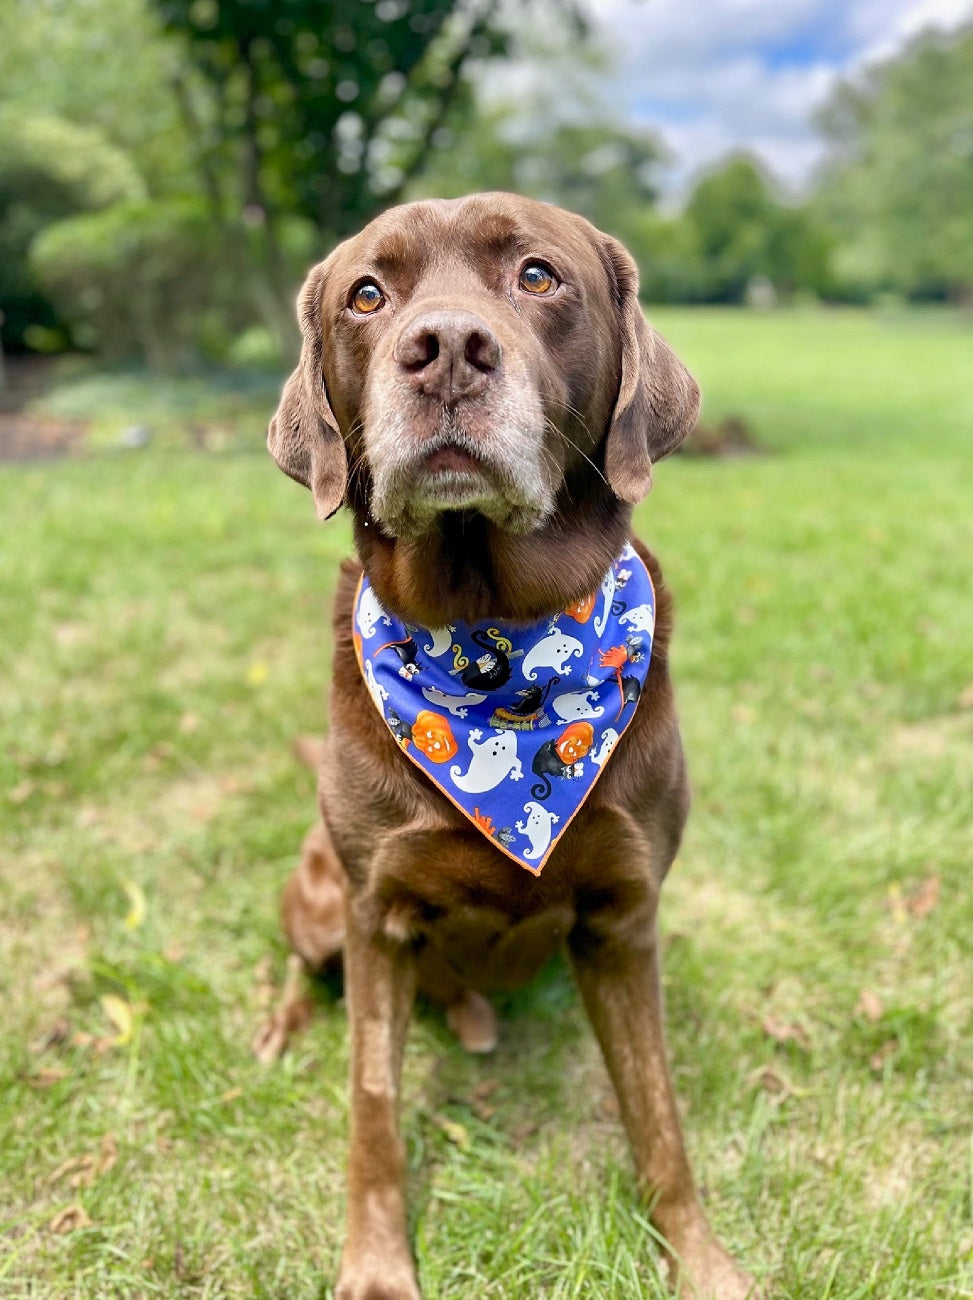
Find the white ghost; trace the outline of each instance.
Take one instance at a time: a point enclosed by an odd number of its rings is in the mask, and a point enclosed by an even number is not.
[[[619,733],[613,728],[607,728],[602,735],[601,742],[597,750],[590,754],[592,762],[600,768],[605,764],[619,739]]]
[[[423,687],[422,693],[426,700],[458,717],[463,718],[467,716],[469,708],[483,703],[487,698],[486,694],[468,693],[464,696],[448,695],[435,688]]]
[[[578,720],[599,718],[604,712],[604,707],[593,703],[599,698],[598,691],[590,689],[561,694],[551,700],[552,707],[562,721],[569,722]]]
[[[570,674],[570,666],[565,663],[567,659],[583,654],[583,645],[579,640],[561,631],[555,629],[540,640],[528,651],[523,664],[523,675],[529,681],[536,681],[536,669],[547,667],[562,677]]]
[[[516,821],[516,829],[530,840],[531,848],[522,855],[526,860],[540,860],[548,850],[552,836],[552,827],[559,822],[559,817],[533,800],[524,805],[524,812],[528,814],[527,822]]]
[[[379,621],[390,627],[391,620],[379,601],[372,588],[368,587],[363,593],[358,608],[356,618],[358,630],[363,638],[368,639],[375,634],[376,626]]]
[[[517,754],[517,739],[515,731],[494,730],[481,742],[482,731],[475,729],[469,733],[468,742],[472,757],[466,773],[457,765],[450,766],[450,776],[455,785],[467,793],[481,793],[493,789],[509,776],[511,780],[520,780],[523,775],[522,766]]]
[[[630,627],[634,631],[640,631],[651,635],[654,629],[655,616],[653,607],[651,603],[645,603],[626,610],[621,614],[619,621],[621,625]]]

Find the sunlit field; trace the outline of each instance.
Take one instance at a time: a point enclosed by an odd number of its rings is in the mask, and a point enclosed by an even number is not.
[[[669,1042],[689,1146],[715,1227],[775,1297],[896,1300],[973,1295],[970,885],[973,770],[973,320],[955,314],[663,309],[649,315],[702,380],[706,421],[742,417],[760,450],[734,459],[675,458],[659,467],[636,528],[660,558],[678,605],[672,663],[696,796],[688,835],[662,897]],[[275,1297],[304,1300],[330,1295],[342,1236],[347,1042],[339,981],[317,986],[315,1020],[277,1065],[258,1066],[249,1041],[285,971],[276,900],[314,810],[314,776],[293,757],[293,740],[327,727],[328,611],[338,558],[350,548],[347,521],[317,524],[308,494],[280,474],[261,448],[266,398],[250,394],[213,439],[178,437],[179,412],[145,450],[115,448],[111,422],[133,423],[124,394],[147,390],[167,410],[160,383],[104,381],[95,449],[67,460],[0,467],[0,1292],[11,1297]],[[411,1230],[425,1297],[658,1297],[664,1294],[607,1078],[565,966],[555,962],[532,988],[503,1000],[501,1044],[492,1058],[465,1057],[433,1008],[420,1007],[408,1043],[403,1104],[410,1168]],[[80,380],[44,401],[67,414],[92,394]]]

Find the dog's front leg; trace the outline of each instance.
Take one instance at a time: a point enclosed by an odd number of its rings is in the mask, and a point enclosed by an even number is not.
[[[414,994],[415,978],[411,949],[389,938],[367,921],[367,910],[352,897],[348,900],[345,957],[345,988],[351,1032],[351,1096],[347,1231],[336,1294],[338,1300],[420,1300],[407,1238],[405,1198],[405,1155],[398,1124],[399,1090],[403,1051]]]
[[[753,1280],[739,1268],[714,1237],[699,1202],[684,1145],[665,1052],[654,906],[643,918],[626,916],[624,933],[616,934],[610,920],[604,927],[582,921],[571,936],[570,949],[577,982],[617,1093],[623,1120],[633,1151],[641,1188],[653,1206],[652,1219],[673,1252],[671,1275],[680,1295],[697,1300],[741,1300],[755,1294]]]

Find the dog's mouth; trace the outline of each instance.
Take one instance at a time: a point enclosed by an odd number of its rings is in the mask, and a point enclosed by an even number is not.
[[[421,469],[422,474],[433,477],[467,477],[482,476],[483,468],[479,458],[466,448],[453,444],[447,444],[433,451],[426,457]]]
[[[370,456],[373,472],[372,513],[393,536],[417,538],[434,526],[438,517],[451,512],[476,512],[505,530],[526,534],[538,526],[553,507],[553,495],[524,449],[540,443],[524,420],[519,427],[501,423],[499,438],[496,426],[486,425],[482,413],[442,409],[432,430],[408,429],[408,417],[397,425],[395,441],[383,455]]]

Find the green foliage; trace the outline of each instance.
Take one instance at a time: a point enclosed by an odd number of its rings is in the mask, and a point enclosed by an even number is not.
[[[28,261],[29,246],[37,233],[65,212],[92,210],[120,200],[142,200],[145,196],[145,184],[129,157],[109,141],[97,127],[79,126],[50,113],[22,113],[0,103],[0,307],[6,317],[4,336],[17,342],[32,322],[52,323],[37,298],[37,290]]]
[[[506,50],[509,36],[494,23],[496,4],[465,0],[382,0],[338,5],[320,0],[291,0],[284,8],[264,0],[153,0],[168,29],[184,37],[189,56],[211,91],[206,124],[210,186],[267,213],[271,226],[278,211],[298,212],[335,237],[354,231],[395,197],[422,163],[456,96],[462,92],[461,72],[471,58],[489,58]],[[574,9],[564,0],[560,9]]]
[[[231,271],[228,255],[208,214],[196,201],[120,202],[97,213],[78,215],[49,225],[34,242],[30,261],[37,277],[73,328],[78,341],[110,357],[143,356],[150,365],[163,369],[177,365],[199,339],[200,318],[226,297],[219,280]]]
[[[560,122],[545,115],[529,124],[523,110],[508,106],[482,113],[458,141],[455,132],[449,130],[411,191],[414,196],[434,195],[458,197],[476,190],[509,190],[558,204],[584,215],[596,225],[621,236],[658,197],[655,174],[663,153],[655,134],[602,121]]]
[[[777,292],[788,293],[800,288],[820,293],[827,285],[828,242],[823,232],[815,226],[809,209],[780,202],[761,167],[747,157],[737,157],[703,178],[696,184],[679,222],[684,226],[679,258],[684,263],[683,280],[675,284],[680,296],[707,301],[742,302],[750,284],[759,279],[767,280]],[[685,274],[695,263],[695,277]]]
[[[822,188],[820,207],[839,235],[835,258],[835,273],[859,294],[888,288],[916,296],[965,297],[973,291],[973,24],[952,33],[929,32],[916,39],[904,53],[871,69],[863,81],[840,87],[822,121],[833,148],[832,171]]]

